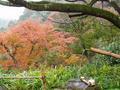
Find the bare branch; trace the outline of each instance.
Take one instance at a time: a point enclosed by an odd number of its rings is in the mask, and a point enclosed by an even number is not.
[[[93,48],[90,48],[91,51],[97,53],[104,55],[106,55],[116,58],[120,59],[120,54],[116,54],[109,51],[107,51],[95,48],[91,47]]]
[[[80,1],[86,3],[86,1],[84,0],[66,0],[64,1],[71,2],[76,2]]]

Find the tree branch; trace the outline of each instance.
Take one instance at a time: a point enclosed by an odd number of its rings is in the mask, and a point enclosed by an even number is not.
[[[116,26],[119,28],[120,28],[120,16],[118,16],[108,11],[93,7],[86,5],[76,4],[68,3],[70,4],[66,3],[57,3],[45,1],[35,2],[28,2],[21,0],[23,1],[17,0],[8,0],[11,2],[15,5],[17,5],[25,7],[32,10],[41,11],[54,11],[65,12],[80,13],[80,12],[86,14],[84,15],[89,15],[103,18],[111,22]]]
[[[58,3],[48,2],[44,2],[44,4],[41,4],[41,2],[36,2],[38,3],[34,2],[28,2],[30,3],[26,3],[25,7],[33,10],[40,11],[53,11],[66,12],[70,12],[74,13],[72,12],[76,13],[81,12],[85,14],[86,15],[90,15],[103,18],[111,22],[115,25],[120,28],[120,20],[119,16],[116,15],[108,11],[96,8],[91,7],[86,5],[76,4],[68,4]]]
[[[24,6],[26,5],[24,4],[28,3],[24,0],[8,0],[9,2],[15,5]]]
[[[100,1],[98,0],[92,0],[89,4],[89,6],[93,6],[97,1]]]
[[[97,53],[104,55],[106,55],[116,58],[120,59],[120,54],[116,54],[109,51],[107,51],[95,48],[91,47],[93,48],[90,48],[91,51]]]
[[[68,14],[70,18],[73,17],[79,17],[77,16],[81,17],[79,16],[85,16],[85,14],[83,13],[79,13],[77,14]],[[87,16],[86,15],[86,17],[87,17]]]
[[[15,65],[17,66],[17,62],[16,58],[13,53],[12,54],[10,50],[5,44],[1,43],[1,47],[2,45],[3,47],[6,51],[7,53],[12,59]]]
[[[80,1],[86,3],[86,1],[84,0],[66,0],[64,1],[71,2],[76,2]]]

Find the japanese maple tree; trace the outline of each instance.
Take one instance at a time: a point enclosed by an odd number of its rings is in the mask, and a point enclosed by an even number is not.
[[[0,34],[0,53],[3,54],[7,54],[8,56],[7,60],[0,60],[1,65],[5,67],[19,67],[24,69],[28,67],[34,60],[37,57],[39,57],[43,55],[47,52],[51,50],[54,50],[60,52],[64,52],[68,50],[70,50],[69,49],[68,45],[74,42],[76,38],[71,36],[69,33],[64,32],[56,31],[54,27],[51,23],[47,21],[43,23],[39,23],[38,21],[32,20],[28,20],[24,21],[15,26],[10,28],[7,32],[1,33]]]

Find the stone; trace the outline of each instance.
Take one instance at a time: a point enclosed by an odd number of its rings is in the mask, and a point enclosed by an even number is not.
[[[69,80],[67,84],[67,90],[102,90],[96,85],[89,85],[79,79],[72,79],[74,80]]]

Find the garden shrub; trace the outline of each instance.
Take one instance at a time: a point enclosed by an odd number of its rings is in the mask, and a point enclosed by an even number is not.
[[[117,37],[113,37],[113,38],[112,42],[102,43],[101,42],[100,48],[104,50],[109,51],[116,54],[120,54],[120,37],[119,36]],[[101,55],[97,54],[95,57],[95,59],[99,60],[103,60],[107,61],[110,65],[120,64],[120,59],[115,58],[110,56],[105,55]]]
[[[20,76],[24,77],[29,76],[39,76],[43,75],[43,72],[46,77],[46,86],[47,90],[53,90],[55,88],[65,88],[67,81],[71,79],[78,79],[82,76],[87,77],[91,78],[90,77],[95,79],[97,84],[103,89],[101,90],[114,90],[118,89],[119,90],[120,86],[120,77],[119,79],[120,73],[120,66],[118,65],[111,66],[104,62],[105,61],[101,62],[95,61],[90,64],[84,65],[82,68],[78,66],[69,66],[63,67],[65,66],[61,66],[54,68],[50,68],[50,67],[39,70],[40,69],[32,70],[32,69],[27,71],[21,72],[14,72],[14,74],[12,70],[9,74],[9,75],[4,72],[0,72],[1,76],[15,76],[20,77]],[[28,79],[0,79],[0,85],[3,86],[4,86],[10,90],[43,90],[43,82],[39,79],[32,79],[34,80]]]

